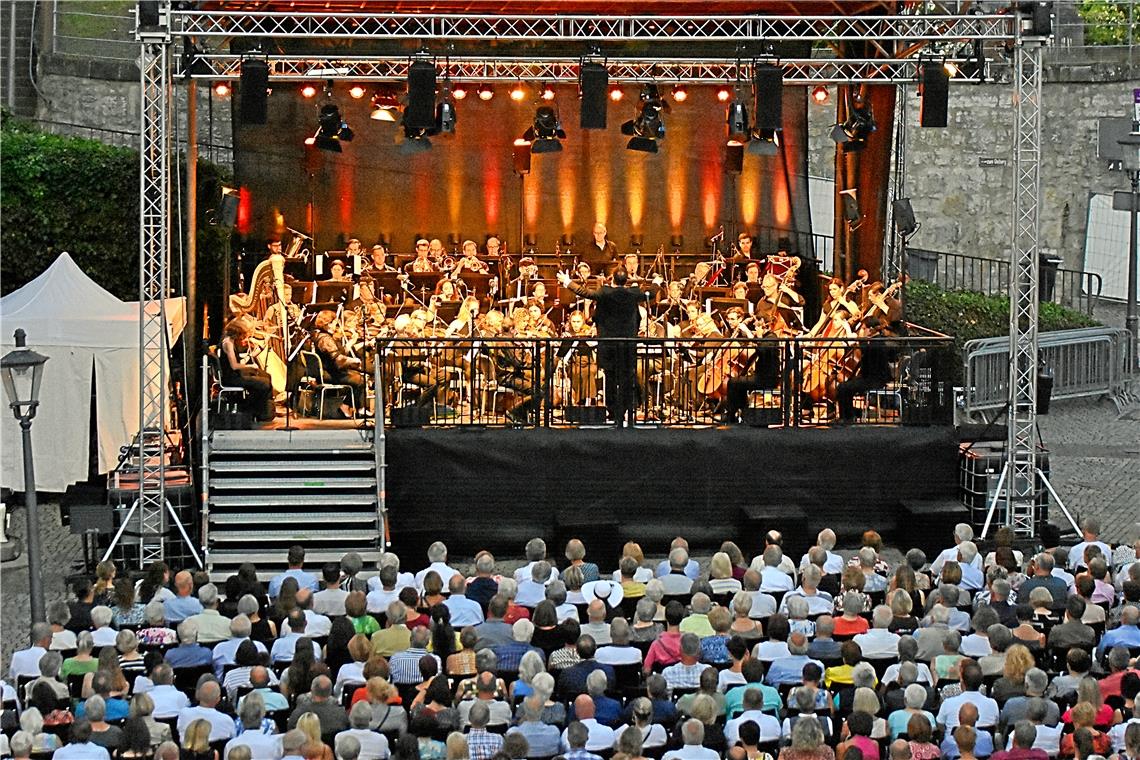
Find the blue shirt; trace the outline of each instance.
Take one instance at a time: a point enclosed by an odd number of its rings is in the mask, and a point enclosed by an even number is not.
[[[108,722],[125,719],[129,714],[129,703],[121,698],[109,697],[105,699],[105,715],[104,720]],[[85,701],[80,701],[77,706],[75,712],[76,717],[85,717]]]
[[[213,652],[209,649],[196,643],[191,645],[182,644],[170,650],[165,655],[165,659],[173,669],[213,664]]]
[[[596,670],[601,670],[605,673],[610,689],[616,684],[616,676],[613,666],[599,663],[592,659],[580,662],[564,669],[559,676],[557,681],[558,693],[570,697],[586,693],[586,682],[589,675]],[[599,722],[603,722],[599,716]]]
[[[619,700],[603,695],[593,698],[595,709],[595,720],[599,723],[612,728],[617,726],[621,721],[622,705]],[[571,702],[567,722],[576,720],[573,704]],[[532,751],[530,756],[536,756],[539,754]]]
[[[692,580],[696,580],[699,576],[699,564],[696,560],[690,559],[684,570],[684,574]],[[663,560],[657,567],[655,575],[659,578],[670,574],[671,570],[668,560]]]
[[[1133,625],[1122,625],[1117,628],[1106,632],[1103,636],[1096,652],[1101,653],[1114,646],[1120,646],[1129,648],[1136,647],[1140,647],[1140,627]]]
[[[773,661],[765,677],[765,681],[769,684],[776,686],[784,684],[801,684],[803,679],[802,673],[805,665],[812,663],[820,667],[821,671],[824,670],[822,663],[805,655],[792,655],[779,658]]]
[[[560,753],[560,732],[557,727],[539,722],[528,721],[508,730],[508,734],[517,733],[525,737],[528,743],[529,750],[528,754],[532,757],[550,757]]]
[[[484,615],[482,609],[478,603],[467,598],[463,595],[452,595],[442,603],[449,609],[451,616],[451,623],[457,629],[469,625],[473,626],[484,622]]]
[[[976,744],[974,752],[975,757],[988,757],[994,753],[993,736],[987,731],[976,731]],[[952,760],[960,757],[961,753],[951,731],[947,731],[940,747],[943,757]]]
[[[270,598],[275,598],[279,595],[282,583],[288,577],[296,578],[299,588],[308,588],[315,593],[320,590],[319,582],[316,576],[301,569],[297,568],[292,568],[276,576],[270,580],[268,588],[268,594]]]
[[[701,657],[699,661],[710,664],[719,664],[729,662],[731,658],[728,653],[726,646],[728,639],[726,636],[715,635],[705,637],[701,639]]]
[[[197,598],[192,596],[182,597],[176,596],[176,597],[168,599],[163,603],[165,617],[168,623],[172,624],[180,622],[193,615],[199,614],[203,611],[203,607]]]
[[[534,651],[545,658],[542,650],[529,644],[513,641],[512,642],[491,648],[497,659],[498,670],[517,671],[522,657],[529,651]]]
[[[727,718],[731,719],[743,712],[743,698],[746,691],[750,688],[755,688],[760,690],[763,696],[762,710],[777,714],[782,704],[778,691],[774,688],[768,685],[760,683],[751,683],[732,688],[725,695]]]

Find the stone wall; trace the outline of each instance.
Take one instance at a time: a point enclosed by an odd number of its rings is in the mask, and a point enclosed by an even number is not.
[[[908,125],[906,191],[922,227],[910,242],[915,247],[987,257],[1008,257],[1010,237],[1013,178],[1013,89],[1007,82],[950,87],[948,128],[918,128],[920,98],[915,87],[906,88]],[[1124,117],[1130,114],[1134,88],[1140,87],[1140,79],[1103,69],[1048,69],[1043,90],[1041,252],[1062,255],[1068,268],[1082,268],[1089,195],[1127,188],[1123,173],[1108,170],[1106,162],[1097,158],[1097,123],[1102,116]],[[813,176],[834,177],[834,144],[826,137],[834,121],[834,108],[830,106],[810,108],[810,171]],[[892,128],[890,114],[876,114],[880,130]]]

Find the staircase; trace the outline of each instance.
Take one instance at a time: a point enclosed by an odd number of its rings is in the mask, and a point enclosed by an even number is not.
[[[376,453],[371,430],[317,429],[289,433],[275,430],[216,430],[203,445],[206,516],[206,564],[213,582],[222,582],[244,562],[255,562],[263,581],[284,570],[287,550],[294,543],[306,547],[306,567],[315,572],[324,562],[339,562],[344,552],[357,551],[367,566],[374,566],[383,550],[384,524],[379,504]]]

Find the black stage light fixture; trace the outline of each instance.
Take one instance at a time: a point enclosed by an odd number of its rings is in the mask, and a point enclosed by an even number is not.
[[[727,122],[728,140],[742,143],[748,140],[750,129],[749,117],[748,112],[741,89],[737,88],[735,97],[728,107],[727,112]]]
[[[892,203],[893,219],[893,224],[897,232],[905,238],[911,236],[919,229],[920,225],[916,220],[910,199],[908,198],[897,199]]]
[[[439,101],[436,107],[435,132],[442,135],[450,135],[455,133],[457,118],[455,102],[448,83],[445,82]]]
[[[434,129],[436,125],[436,68],[433,63],[426,61],[413,61],[409,67],[407,79],[407,98],[404,114],[404,124],[411,129]]]
[[[781,130],[754,128],[749,136],[747,147],[748,154],[771,156],[778,155],[779,151],[780,141],[779,137]]]
[[[661,114],[670,110],[668,105],[661,97],[657,86],[651,83],[643,86],[640,97],[641,105],[638,117],[622,124],[621,133],[631,138],[627,144],[627,149],[641,152],[658,153],[658,141],[665,138],[665,128]]]
[[[736,174],[742,173],[743,169],[744,146],[742,142],[730,140],[726,147],[725,168],[729,173]]]
[[[608,72],[604,65],[597,63],[582,63],[579,79],[581,99],[580,116],[580,128],[585,129],[605,129],[607,125],[608,85]]]
[[[404,124],[401,131],[397,137],[397,142],[399,146],[399,152],[405,155],[410,155],[430,150],[432,146],[429,137],[431,130],[425,129],[416,129]]]
[[[524,132],[522,139],[531,143],[531,151],[535,153],[558,152],[563,150],[561,140],[566,138],[566,133],[562,128],[556,112],[552,107],[544,105],[537,108],[532,126]]]
[[[948,111],[949,73],[942,63],[927,61],[921,65],[921,79],[919,91],[921,99],[920,108],[920,126],[945,128],[948,124]]]
[[[265,124],[267,120],[267,107],[269,76],[268,62],[258,59],[246,59],[241,62],[240,85],[240,98],[239,109],[242,121],[248,124]]]
[[[844,122],[835,124],[831,134],[832,139],[848,151],[860,150],[865,147],[866,139],[878,129],[874,120],[871,105],[860,93],[856,92],[850,95],[848,101],[848,115]]]
[[[354,133],[341,116],[338,106],[333,103],[327,103],[321,107],[316,133],[305,141],[307,145],[315,145],[318,149],[336,152],[342,152],[341,143],[353,141]]]
[[[159,4],[158,0],[139,0],[137,7],[137,19],[139,28],[155,28],[159,26],[160,18]]]
[[[1036,0],[1032,2],[1017,2],[1017,9],[1021,15],[1021,29],[1023,34],[1035,37],[1049,37],[1052,33],[1052,21],[1053,3],[1042,0]]]

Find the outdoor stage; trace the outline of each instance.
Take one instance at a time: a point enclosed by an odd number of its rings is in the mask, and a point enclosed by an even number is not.
[[[958,463],[955,430],[948,426],[916,427],[866,426],[856,428],[806,429],[645,429],[511,430],[478,428],[390,430],[387,434],[387,507],[393,548],[409,561],[421,557],[431,540],[443,540],[455,556],[470,556],[480,549],[518,554],[529,537],[543,536],[556,547],[572,535],[584,539],[592,558],[608,566],[618,557],[624,540],[637,540],[646,552],[664,553],[672,537],[683,534],[697,548],[714,550],[724,539],[735,539],[750,557],[762,546],[762,530],[779,529],[797,560],[822,527],[830,527],[849,542],[870,527],[902,545],[935,549],[965,512],[956,501]]]

